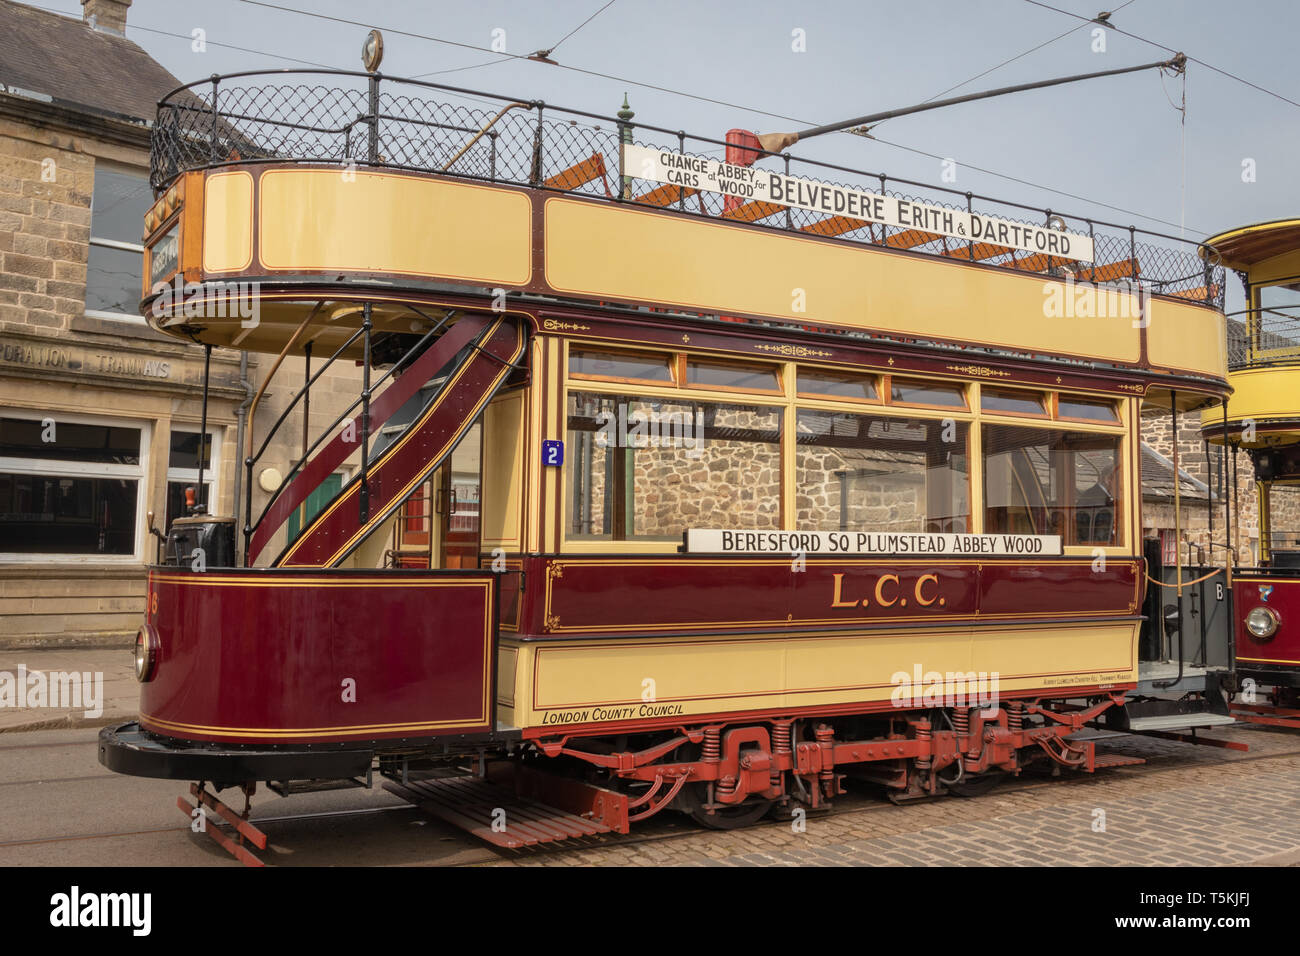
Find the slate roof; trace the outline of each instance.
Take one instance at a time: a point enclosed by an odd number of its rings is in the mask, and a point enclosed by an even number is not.
[[[93,113],[152,123],[159,98],[182,83],[128,38],[95,30],[79,19],[55,14],[9,0],[0,1],[0,92],[40,99],[48,97],[57,104]]]
[[[1143,497],[1149,499],[1166,499],[1172,501],[1174,497],[1174,473],[1172,461],[1143,441],[1142,446],[1141,477],[1141,488]],[[1216,498],[1206,484],[1193,476],[1184,469],[1180,468],[1179,495],[1183,500],[1192,499],[1203,501],[1208,497]]]

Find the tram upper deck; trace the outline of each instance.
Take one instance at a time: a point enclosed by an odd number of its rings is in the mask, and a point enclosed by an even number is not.
[[[493,104],[482,110],[448,103],[470,91],[358,72],[285,71],[217,77],[179,89],[160,102],[153,149],[153,183],[160,197],[146,218],[144,312],[160,331],[208,344],[278,353],[310,316],[318,352],[342,347],[363,323],[361,301],[371,302],[374,332],[412,336],[457,308],[505,307],[528,314],[535,330],[562,333],[582,328],[565,309],[655,312],[657,321],[730,331],[777,330],[784,341],[754,355],[800,357],[800,338],[897,345],[906,350],[967,356],[956,373],[994,358],[1123,376],[1129,392],[1199,404],[1226,390],[1224,272],[1212,248],[1137,229],[782,155],[751,161],[735,144],[610,117],[474,92]],[[258,305],[253,319],[230,300],[249,288]],[[731,164],[700,155],[725,145]],[[354,341],[343,355],[360,358],[361,345]]]

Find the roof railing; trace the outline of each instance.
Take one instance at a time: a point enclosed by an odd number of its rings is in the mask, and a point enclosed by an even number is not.
[[[1174,296],[1223,308],[1226,273],[1216,252],[1206,244],[1140,228],[783,153],[775,157],[788,175],[806,174],[823,182],[1039,227],[1070,227],[1093,240],[1093,261],[1081,262],[773,203],[729,201],[723,194],[647,181],[620,167],[625,143],[701,156],[729,146],[725,140],[511,96],[423,81],[345,70],[289,69],[216,75],[175,89],[160,100],[152,145],[152,185],[158,190],[185,170],[261,162],[293,162],[375,166],[531,187],[644,205],[806,235],[816,235],[970,261],[1056,278],[1128,283],[1150,293]],[[447,102],[447,98],[479,100],[486,108]]]

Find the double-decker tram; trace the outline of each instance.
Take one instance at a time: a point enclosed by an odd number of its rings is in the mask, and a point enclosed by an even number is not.
[[[1245,721],[1300,729],[1300,220],[1291,219],[1244,226],[1208,239],[1226,266],[1237,271],[1245,286],[1246,308],[1231,319],[1229,381],[1234,391],[1224,413],[1206,409],[1201,427],[1208,440],[1248,450],[1254,484],[1259,533],[1257,554],[1240,556],[1233,580],[1235,654],[1243,692],[1233,711]]]
[[[267,784],[283,794],[382,775],[392,791],[508,847],[617,830],[671,807],[715,828],[744,825],[769,813],[828,806],[853,776],[903,799],[976,792],[1035,763],[1087,772],[1135,759],[1101,752],[1084,729],[1118,708],[1136,730],[1161,678],[1141,656],[1146,574],[1141,550],[1140,419],[1144,405],[1184,415],[1228,394],[1222,267],[1202,244],[781,155],[760,157],[745,134],[719,140],[487,94],[489,108],[457,106],[462,90],[368,74],[291,72],[213,78],[162,100],[152,149],[157,203],[147,216],[145,313],[158,331],[206,346],[261,351],[273,385],[304,364],[304,385],[277,422],[250,410],[243,496],[232,516],[197,512],[168,528],[137,643],[140,719],[101,734],[100,760],[117,772],[192,781],[197,800],[232,823],[237,856],[266,838],[217,794]],[[294,429],[325,368],[356,368],[356,400],[333,421],[318,420],[279,484],[254,508],[255,470],[276,428]],[[1216,675],[1199,671],[1171,725],[1190,726],[1224,706]],[[254,291],[258,316],[220,308],[232,288]]]

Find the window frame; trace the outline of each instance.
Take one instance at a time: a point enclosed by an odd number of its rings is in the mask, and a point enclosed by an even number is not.
[[[131,554],[111,555],[107,554],[38,552],[32,553],[0,552],[0,564],[28,565],[93,564],[129,565],[145,563],[146,532],[144,526],[148,509],[152,443],[154,421],[147,419],[133,419],[109,416],[95,416],[72,413],[38,413],[29,409],[0,407],[0,416],[39,421],[52,417],[56,424],[81,424],[135,429],[140,432],[139,464],[87,463],[53,459],[0,457],[0,472],[57,478],[108,477],[130,478],[136,481],[136,516],[134,532],[134,547]]]
[[[956,420],[969,426],[966,447],[970,534],[985,534],[985,503],[983,424],[1019,424],[1040,429],[1103,433],[1118,437],[1121,474],[1117,489],[1121,499],[1115,512],[1116,544],[1107,545],[1069,545],[1067,535],[1062,535],[1062,557],[1090,556],[1099,548],[1112,557],[1130,556],[1141,495],[1134,450],[1137,445],[1135,397],[1127,395],[1091,395],[1082,391],[1070,391],[1071,396],[1113,402],[1118,418],[1114,421],[1057,419],[1055,401],[1060,389],[1025,383],[1023,389],[1043,395],[1052,403],[1049,416],[982,411],[980,397],[983,382],[908,372],[897,376],[905,379],[951,385],[961,389],[964,408],[891,402],[893,373],[884,367],[834,366],[791,359],[773,363],[769,357],[755,357],[754,364],[777,365],[783,388],[781,393],[642,382],[607,382],[567,373],[570,347],[617,351],[621,347],[566,337],[560,341],[560,381],[555,391],[548,392],[560,402],[559,423],[562,437],[567,439],[567,412],[570,390],[606,395],[679,400],[688,394],[692,400],[759,405],[783,410],[781,450],[780,527],[792,531],[797,513],[797,416],[799,409],[885,416],[906,420]],[[570,537],[571,503],[567,498],[567,477],[562,474],[556,484],[560,517],[555,546],[559,553],[628,555],[678,553],[681,543],[628,540],[598,540]],[[800,393],[797,379],[800,369],[873,376],[880,393],[876,401]],[[683,380],[686,357],[714,358],[712,350],[636,344],[626,347],[629,352],[671,354],[677,381]],[[728,353],[715,358],[744,364],[747,357]],[[1006,388],[1023,386],[990,384]]]
[[[885,406],[884,395],[884,386],[887,376],[874,372],[856,372],[799,363],[794,363],[793,380],[793,397],[796,401],[803,400],[840,402],[851,403],[856,406],[879,407]],[[799,388],[799,374],[805,371],[814,374],[838,374],[846,376],[855,376],[870,381],[876,393],[873,398],[832,395],[827,393],[804,391]]]
[[[988,483],[986,479],[987,456],[984,451],[984,427],[1018,427],[1049,433],[1054,431],[1083,433],[1109,436],[1118,440],[1116,455],[1117,467],[1120,471],[1112,520],[1115,528],[1115,540],[1109,543],[1093,542],[1070,544],[1070,534],[1061,534],[1062,555],[1092,554],[1098,548],[1109,554],[1128,553],[1132,532],[1131,525],[1135,514],[1133,501],[1135,495],[1140,498],[1141,490],[1129,480],[1132,471],[1131,452],[1132,439],[1126,422],[1104,423],[1088,421],[1092,428],[1080,428],[1072,419],[1045,421],[1027,418],[1017,423],[1008,417],[986,422],[982,420],[978,424],[980,435],[980,526],[984,533],[1000,534],[1010,532],[988,532],[986,528]],[[1054,534],[1049,530],[1033,532],[1039,534]]]
[[[905,409],[925,409],[973,413],[972,391],[969,383],[940,378],[929,380],[916,378],[912,375],[899,375],[889,374],[884,377],[882,395],[885,405]],[[898,400],[893,397],[893,390],[895,382],[900,379],[904,381],[924,382],[936,386],[945,386],[956,387],[963,401],[961,406],[913,402]]]
[[[566,352],[563,363],[566,381],[570,379],[586,382],[606,383],[665,388],[680,388],[681,378],[677,354],[673,352],[662,352],[655,350],[630,349],[622,350],[616,348],[590,349],[582,348],[577,351],[592,353],[617,353],[624,350],[631,356],[649,357],[663,355],[669,378],[666,382],[649,379],[599,375],[585,372],[575,372],[571,371],[572,350]]]
[[[942,422],[949,419],[966,426],[967,431],[964,452],[967,464],[965,478],[967,509],[966,519],[968,530],[960,533],[975,533],[970,530],[976,526],[975,477],[975,463],[977,445],[975,434],[981,426],[980,420],[974,415],[925,415],[907,414],[912,411],[911,406],[894,406],[901,411],[895,411],[889,406],[871,406],[871,412],[863,411],[863,402],[853,407],[816,407],[796,399],[793,408],[796,420],[800,411],[822,412],[836,414],[856,415],[860,417],[885,418],[899,421]],[[793,477],[796,500],[799,492],[798,475],[798,443],[796,434],[794,441]],[[793,517],[797,520],[798,512],[796,504]],[[902,533],[932,533],[924,532],[901,532]]]
[[[787,513],[785,490],[785,477],[790,405],[780,394],[765,393],[772,401],[750,401],[748,393],[739,394],[737,390],[669,389],[614,387],[605,383],[595,383],[596,387],[588,387],[588,379],[580,378],[572,388],[566,381],[561,391],[562,410],[559,418],[566,445],[568,440],[568,407],[571,394],[575,392],[616,399],[621,397],[641,399],[753,406],[772,410],[777,414],[780,438],[777,443],[779,500],[776,519],[779,531],[785,525]],[[560,543],[563,551],[631,554],[664,552],[676,553],[681,545],[680,536],[667,540],[646,537],[616,538],[612,530],[608,537],[585,537],[572,533],[572,501],[570,491],[569,474],[567,470],[559,478],[557,484],[561,498]],[[566,470],[569,463],[569,450],[566,446]]]
[[[209,427],[208,436],[210,441],[209,466],[204,469],[204,484],[209,486],[208,503],[209,514],[220,513],[220,477],[222,462],[222,449],[225,437],[225,426]],[[165,480],[166,487],[175,482],[198,485],[199,468],[192,469],[173,467],[170,462],[170,444],[171,436],[176,434],[199,435],[199,428],[197,424],[173,422],[168,434],[168,461]]]
[[[681,376],[680,387],[694,392],[703,391],[743,395],[768,396],[783,398],[786,392],[782,363],[763,362],[749,363],[739,360],[713,359],[684,352],[679,360],[681,364]],[[756,371],[761,368],[772,373],[775,384],[772,389],[763,389],[740,386],[728,386],[705,383],[693,383],[689,381],[690,368],[693,361],[717,367],[743,369],[752,366]]]
[[[1098,426],[1119,427],[1123,421],[1121,409],[1121,403],[1118,399],[1087,395],[1079,393],[1055,391],[1052,395],[1053,420],[1072,423],[1080,423]],[[1060,412],[1061,402],[1063,396],[1070,400],[1086,403],[1090,402],[1100,405],[1107,404],[1116,416],[1112,419],[1086,418],[1065,415]]]
[[[997,385],[982,385],[979,394],[980,405],[978,412],[981,416],[988,415],[1011,418],[1022,418],[1049,421],[1054,419],[1055,392],[1043,390]],[[1043,411],[1039,413],[993,409],[987,409],[983,407],[983,402],[986,388],[995,391],[1015,391],[1041,398]]]
[[[139,253],[140,271],[139,289],[143,289],[144,279],[148,266],[145,243],[100,237],[95,234],[94,199],[94,188],[92,183],[90,236],[87,245],[135,253]],[[88,268],[82,304],[82,312],[86,317],[123,323],[130,325],[148,325],[145,317],[139,313],[128,313],[89,308],[87,304],[91,281],[88,256],[87,264]],[[102,170],[123,175],[140,175],[149,194],[148,209],[155,201],[150,184],[148,170],[124,164],[111,162],[97,158],[92,176]],[[140,228],[143,232],[144,224],[142,216]]]

